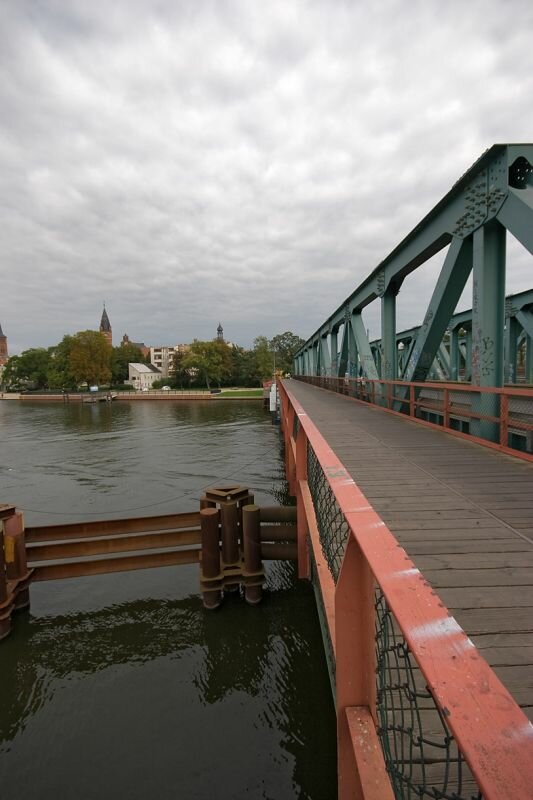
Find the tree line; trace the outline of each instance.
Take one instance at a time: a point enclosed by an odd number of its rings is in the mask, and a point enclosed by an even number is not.
[[[112,347],[102,333],[88,330],[65,336],[59,344],[48,348],[32,348],[10,358],[1,377],[2,384],[6,389],[73,390],[83,385],[120,386],[128,379],[128,366],[129,362],[150,363],[140,349],[131,343]],[[251,350],[228,344],[222,340],[203,341],[193,340],[187,353],[176,353],[173,372],[154,384],[155,388],[162,385],[185,389],[201,386],[257,386],[276,372],[286,373],[292,371],[293,356],[305,340],[288,331],[269,339],[265,336],[257,336]]]

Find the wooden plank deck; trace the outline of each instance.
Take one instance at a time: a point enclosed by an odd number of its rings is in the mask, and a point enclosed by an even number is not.
[[[396,416],[346,397],[293,380],[288,386],[368,499],[532,721],[533,719],[533,465],[468,441]]]

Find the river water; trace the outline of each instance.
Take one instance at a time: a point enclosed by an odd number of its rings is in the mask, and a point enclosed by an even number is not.
[[[198,594],[198,567],[181,566],[34,584],[31,588],[31,612],[16,615],[12,633],[0,646],[0,796],[20,800],[123,798],[127,800],[173,800],[261,798],[327,800],[336,796],[335,719],[311,585],[296,580],[294,565],[279,562],[268,565],[268,586],[263,604],[253,609],[234,596],[215,613],[205,612]],[[217,401],[203,402],[123,402],[85,406],[0,402],[0,502],[14,503],[25,511],[27,525],[196,510],[204,487],[229,482],[252,487],[258,504],[275,504],[284,490],[279,434],[258,402]]]

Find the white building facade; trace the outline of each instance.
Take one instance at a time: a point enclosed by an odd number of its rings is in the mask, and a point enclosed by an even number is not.
[[[161,377],[168,377],[174,371],[176,355],[180,353],[186,353],[189,349],[189,345],[183,344],[179,344],[172,346],[166,346],[150,347],[150,363],[161,371]]]
[[[140,390],[151,389],[154,382],[164,377],[159,369],[158,369],[151,364],[133,363],[129,363],[128,366],[129,378],[127,383],[132,385],[135,389]]]

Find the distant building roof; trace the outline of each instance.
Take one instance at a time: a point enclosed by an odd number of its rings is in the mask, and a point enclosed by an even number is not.
[[[1,322],[0,325],[0,336],[2,336],[3,338],[4,335],[2,331]]]
[[[154,366],[150,364],[139,363],[133,362],[129,362],[129,366],[133,368],[140,373],[155,373],[160,374],[160,370]]]

